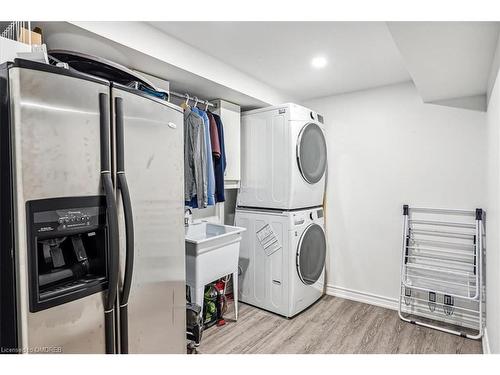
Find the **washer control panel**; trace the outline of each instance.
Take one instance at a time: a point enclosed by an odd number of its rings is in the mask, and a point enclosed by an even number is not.
[[[297,226],[302,224],[309,223],[323,219],[324,214],[323,213],[323,208],[319,208],[315,209],[312,209],[308,211],[301,211],[292,213],[293,225]]]

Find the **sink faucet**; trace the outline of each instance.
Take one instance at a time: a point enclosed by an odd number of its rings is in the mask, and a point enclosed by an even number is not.
[[[184,215],[184,224],[187,228],[192,221],[192,212],[191,208],[187,207],[189,208],[185,208]]]

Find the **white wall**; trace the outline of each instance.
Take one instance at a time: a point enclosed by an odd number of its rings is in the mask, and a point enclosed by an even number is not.
[[[500,175],[499,171],[500,165],[500,153],[499,149],[500,137],[500,80],[496,79],[491,91],[489,99],[487,118],[488,144],[488,197],[486,229],[487,255],[487,278],[486,282],[487,290],[487,331],[489,344],[491,352],[500,354],[500,238],[499,228],[500,222]],[[498,71],[498,65],[493,67]]]
[[[465,208],[469,209],[484,206],[486,191],[486,113],[423,103],[412,82],[395,85],[309,101],[303,104],[324,115],[329,156],[329,177],[327,189],[326,223],[330,254],[327,278],[330,292],[393,307],[398,294],[403,204],[436,207]]]
[[[11,61],[17,57],[18,52],[28,52],[32,49],[29,45],[3,37],[0,37],[0,64],[7,61]]]

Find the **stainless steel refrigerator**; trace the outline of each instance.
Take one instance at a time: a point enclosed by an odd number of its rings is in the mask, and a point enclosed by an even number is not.
[[[0,352],[113,353],[185,353],[185,308],[186,304],[183,208],[183,115],[180,108],[137,91],[66,69],[19,59],[0,66],[0,300]]]

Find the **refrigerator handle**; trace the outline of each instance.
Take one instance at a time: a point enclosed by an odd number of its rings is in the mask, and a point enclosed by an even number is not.
[[[115,100],[116,132],[116,143],[117,183],[120,190],[124,210],[125,224],[126,252],[125,268],[123,284],[120,296],[120,352],[124,354],[128,354],[128,302],[132,281],[134,258],[134,229],[132,208],[129,191],[127,183],[124,165],[124,132],[123,99],[118,97]]]
[[[104,303],[105,325],[105,336],[106,354],[115,354],[114,313],[114,305],[116,298],[118,279],[119,266],[118,247],[118,228],[117,209],[111,175],[110,154],[110,115],[108,94],[100,93],[99,98],[100,130],[100,148],[101,170],[101,179],[106,198],[107,217],[108,227],[108,285],[107,294]]]

